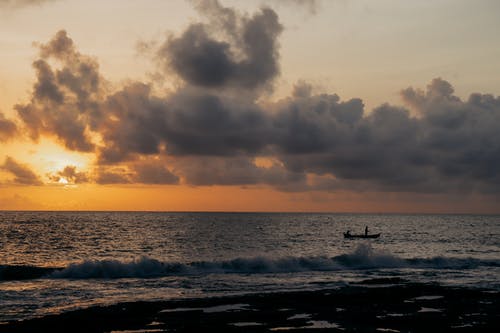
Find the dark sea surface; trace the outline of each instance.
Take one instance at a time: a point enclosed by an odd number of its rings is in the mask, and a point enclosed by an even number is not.
[[[143,212],[0,212],[0,321],[29,318],[96,305],[111,304],[125,301],[154,300],[229,295],[277,291],[330,289],[369,279],[396,278],[414,282],[500,290],[500,216],[458,215],[433,215],[238,213],[165,213]],[[363,233],[366,225],[371,233],[382,233],[379,239],[344,239],[342,232]]]

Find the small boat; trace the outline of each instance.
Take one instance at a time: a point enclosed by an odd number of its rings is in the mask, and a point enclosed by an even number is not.
[[[365,235],[367,234],[349,234],[351,233],[344,232],[344,238],[369,238],[373,239],[374,238],[378,238],[380,237],[380,233],[376,234],[371,234]]]

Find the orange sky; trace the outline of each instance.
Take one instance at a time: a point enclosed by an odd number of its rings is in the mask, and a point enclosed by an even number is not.
[[[499,213],[500,168],[498,128],[500,124],[499,67],[497,4],[489,1],[439,1],[422,4],[381,1],[304,1],[286,5],[281,1],[113,1],[84,3],[70,0],[0,3],[0,210],[134,210],[175,211],[278,211]]]
[[[454,213],[493,214],[498,213],[498,202],[492,202],[480,197],[468,197],[467,202],[462,198],[453,199],[437,195],[425,195],[417,196],[405,194],[381,193],[360,194],[343,192],[336,194],[320,192],[286,193],[264,188],[220,187],[154,186],[104,186],[88,185],[75,187],[67,186],[6,187],[2,188],[0,200],[0,209],[15,210],[94,210],[183,211],[229,211],[288,212],[348,212],[371,213],[387,212],[400,213]]]

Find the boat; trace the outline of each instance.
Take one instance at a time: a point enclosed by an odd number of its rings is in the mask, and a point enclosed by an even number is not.
[[[380,237],[380,233],[374,234],[352,234],[345,232],[344,233],[344,238],[360,238],[371,239],[378,238]]]

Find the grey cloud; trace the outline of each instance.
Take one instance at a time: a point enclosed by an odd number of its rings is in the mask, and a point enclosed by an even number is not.
[[[14,107],[33,140],[38,140],[41,134],[56,136],[68,149],[85,152],[94,151],[94,145],[90,139],[88,131],[94,124],[90,119],[95,118],[96,108],[100,92],[100,79],[97,62],[90,57],[84,56],[77,52],[72,41],[64,30],[60,30],[49,43],[40,45],[40,59],[36,60],[33,64],[37,74],[37,80],[34,85],[31,101],[26,104],[19,104]],[[60,69],[53,69],[47,60],[53,60],[60,62]]]
[[[441,179],[461,179],[465,182],[476,181],[468,187],[473,186],[498,192],[498,186],[500,182],[500,131],[500,98],[487,94],[471,94],[466,102],[453,95],[453,88],[449,83],[441,79],[434,79],[425,92],[409,88],[402,92],[403,99],[408,103],[421,115],[420,124],[421,145],[428,153],[428,157],[432,162]]]
[[[363,107],[357,102],[349,101],[345,103],[350,107],[351,117],[346,117],[345,113],[325,112],[317,113],[317,107],[313,112],[313,116],[299,121],[292,119],[293,128],[298,128],[304,141],[285,141],[285,153],[281,156],[286,167],[297,172],[304,172],[322,175],[331,175],[335,177],[334,187],[353,186],[352,180],[362,180],[384,185],[389,187],[394,184],[403,187],[420,182],[425,175],[425,167],[415,165],[421,151],[417,143],[417,122],[415,118],[410,118],[407,110],[387,105],[381,106],[365,117],[361,117]],[[330,110],[343,105],[336,102]],[[301,131],[299,124],[305,124]],[[292,147],[300,147],[299,151]]]
[[[182,89],[169,97],[163,99],[152,96],[150,86],[137,83],[109,96],[100,107],[100,113],[108,116],[102,118],[97,128],[106,143],[99,151],[99,163],[104,164],[111,164],[135,159],[139,155],[155,155],[160,153],[163,145],[170,155],[210,155],[233,156],[239,154],[257,154],[273,141],[272,119],[252,101],[243,101],[237,98],[214,95],[195,89]]]
[[[305,174],[291,172],[278,165],[272,165],[268,167],[260,167],[255,164],[253,159],[245,156],[227,157],[198,156],[176,158],[173,162],[174,169],[183,177],[186,184],[199,186],[216,185],[251,185],[268,184],[286,190],[299,188],[304,188],[306,180]]]
[[[131,159],[136,155],[151,155],[158,154],[166,131],[166,116],[167,108],[165,100],[151,96],[151,86],[141,83],[134,83],[111,95],[99,106],[99,120],[95,125],[95,130],[101,134],[106,145],[99,150],[99,159],[101,164],[114,163]]]
[[[151,97],[149,86],[137,85],[125,89],[109,97],[103,109],[120,120],[102,121],[100,131],[107,143],[102,152],[101,159],[103,163],[112,163],[126,160],[137,154],[159,154],[161,145],[166,144],[166,153],[177,156],[194,155],[217,156],[258,155],[276,149],[286,154],[309,153],[327,150],[331,144],[342,141],[342,131],[346,131],[363,116],[363,104],[358,98],[342,103],[337,95],[323,95],[306,98],[291,99],[279,106],[276,112],[268,112],[251,100],[244,100],[240,98],[213,94],[195,89],[183,89],[163,100]]]
[[[0,165],[0,168],[14,176],[14,183],[18,184],[27,185],[41,185],[43,184],[39,177],[36,174],[29,166],[20,163],[14,160],[12,157],[8,156],[5,160],[3,165]]]
[[[105,185],[114,184],[127,184],[131,183],[130,177],[125,170],[98,170],[95,180],[97,184]]]
[[[327,113],[312,114],[290,117],[291,111],[285,112],[284,124],[291,123],[292,127],[281,124],[283,128],[294,128],[297,135],[283,143],[284,151],[280,157],[287,168],[294,171],[333,176],[333,180],[327,180],[327,184],[317,184],[318,188],[368,189],[381,191],[436,192],[446,192],[465,193],[470,192],[499,193],[500,176],[500,98],[489,95],[472,94],[466,102],[454,95],[452,85],[442,79],[434,79],[425,91],[409,88],[402,91],[403,100],[419,115],[413,118],[405,108],[383,105],[363,117],[354,117],[347,127]],[[295,146],[303,149],[292,150]]]
[[[18,131],[17,126],[13,121],[6,118],[2,112],[0,112],[0,142],[3,142],[8,140],[16,136]]]
[[[243,16],[214,2],[204,9],[211,20],[209,25],[191,25],[181,36],[172,38],[163,46],[164,56],[184,64],[176,70],[188,82],[169,95],[156,96],[150,84],[136,82],[110,94],[103,89],[96,61],[79,53],[64,31],[58,33],[50,43],[41,46],[41,57],[35,64],[38,80],[34,87],[31,103],[16,106],[20,117],[34,139],[41,135],[56,135],[69,149],[95,152],[98,156],[98,171],[93,181],[104,184],[123,183],[212,185],[269,185],[284,191],[349,189],[359,191],[373,190],[433,193],[444,192],[466,193],[475,192],[499,194],[500,183],[500,97],[484,94],[472,94],[466,101],[455,96],[452,85],[441,79],[434,79],[425,90],[406,88],[401,94],[408,108],[385,104],[365,113],[363,101],[357,97],[343,102],[335,93],[314,95],[310,86],[304,82],[297,84],[291,97],[272,103],[262,104],[257,101],[264,93],[260,88],[268,85],[278,72],[261,67],[261,59],[272,57],[271,66],[277,69],[276,36],[281,30],[275,12],[265,9],[251,17]],[[259,167],[254,162],[255,157],[271,157],[276,163],[269,167]],[[211,34],[214,27],[224,32],[225,40],[216,40]],[[94,146],[88,134],[96,134],[104,144]],[[51,67],[48,58],[62,64],[58,70]],[[210,73],[211,67],[222,63],[217,73]],[[271,42],[271,50],[264,51],[259,47]],[[254,65],[267,74],[248,69]],[[222,19],[217,26],[213,21],[218,17]],[[182,74],[181,69],[195,72]]]
[[[205,87],[241,87],[245,89],[253,89],[267,85],[279,74],[278,51],[278,45],[277,38],[281,31],[282,27],[275,12],[265,7],[251,17],[239,15],[232,9],[223,7],[216,1],[208,1],[199,3],[198,8],[212,19],[209,24],[196,23],[189,26],[181,35],[169,38],[158,51],[159,58],[188,84]],[[226,36],[225,40],[216,39],[217,32],[219,36]]]
[[[179,184],[179,178],[170,171],[164,164],[160,162],[155,163],[149,162],[137,164],[133,167],[135,174],[132,182],[146,184]]]
[[[167,151],[174,155],[221,155],[254,154],[263,150],[272,140],[273,135],[271,120],[255,103],[242,101],[236,98],[227,98],[220,96],[197,92],[183,91],[169,98],[170,112],[166,113],[167,130],[165,134],[165,139],[167,143]]]
[[[117,167],[102,166],[95,170],[94,181],[99,184],[149,184],[147,185],[156,184],[160,185],[169,184],[179,184],[179,177],[170,171],[165,162],[159,159],[154,158],[150,159],[145,158],[139,161],[130,163]]]
[[[50,178],[52,181],[59,182],[63,177],[68,183],[73,184],[77,184],[86,183],[90,180],[88,175],[84,172],[78,172],[75,166],[66,166],[64,169],[58,172],[54,175],[51,175]]]
[[[304,97],[300,96],[282,101],[278,107],[279,110],[273,118],[273,125],[278,148],[284,154],[295,154],[325,152],[349,139],[353,126],[360,121],[363,115],[363,104],[361,100],[357,99],[353,99],[346,102],[340,102],[340,98],[336,95],[330,95],[324,94],[322,95]]]
[[[306,98],[311,96],[312,94],[312,85],[302,80],[301,80],[295,84],[293,88],[292,97],[301,97]]]

